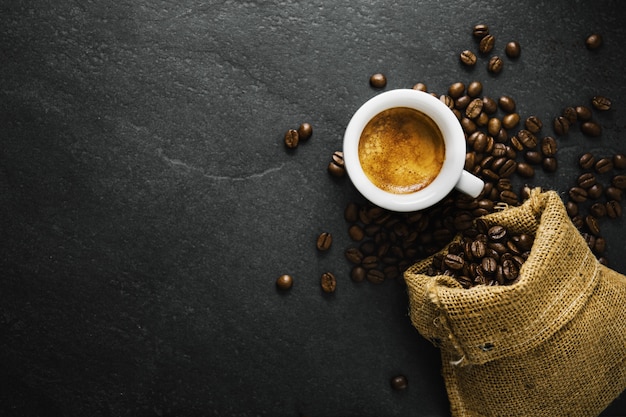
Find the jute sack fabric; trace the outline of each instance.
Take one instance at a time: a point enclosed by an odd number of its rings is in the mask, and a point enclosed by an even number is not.
[[[481,286],[465,289],[452,278],[445,276],[428,276],[423,274],[431,263],[432,257],[410,267],[405,273],[410,305],[410,317],[413,325],[424,337],[441,348],[442,370],[453,416],[592,416],[600,414],[626,387],[626,277],[599,263],[569,218],[559,195],[551,191],[543,193],[535,191],[523,205],[482,217],[490,224],[500,224],[512,231],[535,234],[535,240],[530,255],[521,268],[519,281],[509,286]]]

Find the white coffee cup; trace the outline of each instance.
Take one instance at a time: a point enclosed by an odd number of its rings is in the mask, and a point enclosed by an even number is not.
[[[415,211],[432,206],[447,196],[454,188],[473,197],[477,197],[483,191],[484,181],[464,170],[466,150],[465,136],[459,121],[452,111],[440,100],[425,92],[409,89],[397,89],[381,93],[364,103],[356,112],[351,119],[344,134],[343,151],[346,170],[352,182],[360,193],[371,202],[380,207],[394,211],[403,212]],[[374,117],[386,110],[401,107],[414,109],[428,116],[437,126],[441,133],[445,147],[444,159],[438,174],[430,184],[418,191],[402,194],[386,191],[374,184],[362,167],[359,155],[359,144],[363,130]]]

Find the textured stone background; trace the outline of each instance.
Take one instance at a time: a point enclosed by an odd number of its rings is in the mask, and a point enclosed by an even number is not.
[[[393,281],[379,286],[351,283],[342,250],[350,245],[342,213],[347,202],[360,198],[347,179],[336,181],[325,172],[331,153],[340,148],[344,126],[361,103],[379,92],[367,85],[370,74],[383,71],[389,78],[387,89],[409,87],[420,80],[442,94],[452,82],[481,80],[488,96],[513,95],[523,118],[533,113],[547,122],[567,105],[586,104],[595,93],[611,97],[615,109],[598,117],[606,132],[599,141],[573,133],[560,142],[558,175],[538,174],[532,183],[564,192],[578,172],[574,161],[584,148],[603,156],[626,151],[624,143],[626,87],[624,82],[626,14],[620,1],[374,1],[317,1],[5,0],[0,5],[0,414],[8,416],[253,416],[449,416],[437,350],[419,336],[408,321],[405,288]],[[459,51],[477,48],[470,29],[476,22],[490,25],[500,55],[507,40],[519,40],[523,54],[517,61],[506,60],[502,74],[488,75],[484,57],[472,71],[460,66]],[[601,225],[609,242],[608,256],[616,270],[626,273],[623,219]],[[305,120],[314,125],[314,136],[292,153],[283,149],[282,134]],[[328,269],[339,276],[338,290],[331,298],[321,295],[317,277]],[[336,237],[332,250],[320,256],[313,243],[320,231],[331,231]],[[278,294],[273,283],[281,273],[292,273],[296,281],[290,293]],[[584,39],[592,32],[604,34],[605,44],[597,53],[585,50]],[[387,381],[397,373],[406,374],[410,385],[405,392],[392,392]],[[602,415],[626,415],[626,399],[621,396]]]

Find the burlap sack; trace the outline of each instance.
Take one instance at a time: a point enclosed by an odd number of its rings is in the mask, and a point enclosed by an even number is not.
[[[521,268],[519,281],[511,286],[479,286],[465,290],[451,277],[423,275],[431,259],[413,265],[405,274],[410,302],[410,316],[413,324],[421,334],[441,348],[443,374],[453,416],[592,416],[600,414],[626,387],[626,277],[600,264],[568,217],[560,197],[555,192],[535,193],[522,205],[483,217],[491,224],[501,224],[513,231],[535,234],[535,241],[529,257]]]

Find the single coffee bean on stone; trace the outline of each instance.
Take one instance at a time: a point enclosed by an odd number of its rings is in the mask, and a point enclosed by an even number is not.
[[[408,381],[405,375],[398,375],[393,377],[392,377],[390,381],[391,388],[397,391],[404,390],[408,387]]]
[[[556,158],[552,157],[545,157],[542,163],[542,166],[545,172],[556,172],[558,168],[558,163]]]
[[[589,136],[593,137],[597,137],[601,136],[602,132],[602,128],[601,128],[600,124],[594,121],[587,121],[582,123],[580,127],[582,132],[586,135]]]
[[[370,85],[375,88],[383,88],[385,87],[387,83],[387,79],[385,75],[381,73],[376,73],[370,76]]]
[[[330,233],[326,232],[321,232],[323,233],[320,233],[317,239],[316,244],[317,249],[321,251],[326,251],[331,247],[332,243],[332,236]]]
[[[451,84],[448,89],[448,95],[454,99],[457,99],[462,96],[465,92],[465,84],[461,82],[456,82],[452,84]]]
[[[286,147],[292,149],[297,147],[299,143],[299,135],[297,130],[293,129],[290,129],[285,133],[284,138],[284,142]]]
[[[518,113],[510,113],[505,115],[502,119],[502,126],[506,129],[511,129],[519,124],[520,120],[520,117]]]
[[[414,84],[412,88],[412,89],[420,91],[427,92],[427,88],[426,84],[419,82],[415,84]]]
[[[521,48],[520,44],[516,41],[512,41],[507,43],[505,47],[505,51],[506,55],[510,58],[517,58],[520,56],[521,52]]]
[[[486,54],[492,51],[494,47],[495,43],[495,38],[492,34],[487,34],[480,40],[479,45],[479,50],[482,54]]]
[[[472,51],[468,50],[465,50],[461,52],[460,57],[460,61],[465,65],[470,67],[474,66],[477,62],[477,56]]]
[[[473,36],[478,39],[482,39],[483,38],[487,35],[489,34],[489,29],[487,25],[483,24],[478,24],[473,27]]]
[[[503,68],[504,64],[503,60],[498,56],[492,56],[489,61],[487,68],[489,72],[497,74],[501,72]]]
[[[577,116],[578,121],[582,121],[582,122],[590,120],[592,117],[592,112],[590,108],[586,106],[580,105],[582,106],[576,106],[575,109]]]
[[[601,35],[597,33],[593,33],[586,38],[585,43],[586,47],[590,50],[595,50],[599,48],[602,44],[603,40]]]
[[[472,81],[467,87],[467,94],[471,97],[475,98],[478,97],[482,93],[483,87],[482,83],[479,81]]]
[[[297,130],[298,134],[300,140],[307,140],[312,136],[313,130],[311,123],[307,123],[306,122],[301,124]]]
[[[609,98],[602,96],[594,96],[592,99],[592,105],[596,110],[605,111],[610,110],[611,106],[611,101]]]
[[[579,159],[579,166],[583,169],[589,169],[593,168],[596,162],[596,160],[593,154],[589,153],[584,153]]]
[[[290,289],[293,285],[293,280],[292,276],[287,274],[283,274],[278,277],[276,281],[276,285],[278,289],[282,290],[286,290]]]
[[[321,275],[320,282],[320,283],[322,290],[326,293],[334,293],[336,289],[337,284],[335,275],[330,272],[326,272]]]
[[[516,104],[515,100],[511,97],[506,95],[504,95],[499,98],[498,103],[499,107],[505,112],[508,113],[512,113],[514,112],[516,108]]]

